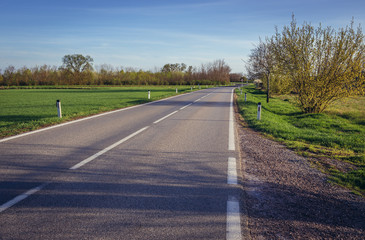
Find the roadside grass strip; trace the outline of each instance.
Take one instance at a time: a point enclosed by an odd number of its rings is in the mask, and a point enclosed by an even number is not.
[[[0,91],[0,138],[11,136],[65,122],[93,115],[150,102],[169,97],[185,93],[192,93],[191,86],[178,86],[178,93],[176,93],[176,86],[145,86],[143,87],[85,87],[65,89],[50,88],[50,89],[41,88],[37,89],[8,89]],[[62,118],[58,118],[57,113],[56,100],[60,100],[62,108]],[[151,93],[151,99],[148,99],[148,89]]]
[[[365,107],[359,107],[358,104],[365,106],[365,97],[358,97],[347,100],[356,102],[357,103],[352,109],[350,104],[345,107],[340,105],[344,102],[335,103],[325,112],[318,114],[308,114],[302,113],[296,105],[295,99],[292,95],[288,95],[270,98],[270,102],[266,104],[266,93],[256,89],[252,85],[244,88],[242,96],[237,90],[238,97],[237,101],[240,113],[248,126],[280,142],[304,156],[316,158],[316,165],[324,172],[330,175],[330,179],[339,184],[350,188],[356,192],[365,193]],[[336,167],[336,164],[329,164],[322,161],[325,157],[334,161],[341,161],[345,163],[349,166],[348,170],[344,171]],[[261,120],[257,120],[257,106],[258,102],[262,102],[262,109]],[[244,100],[244,93],[247,93],[247,101]]]

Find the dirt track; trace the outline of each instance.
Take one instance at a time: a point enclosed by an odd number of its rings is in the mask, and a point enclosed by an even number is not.
[[[242,160],[241,164],[243,196],[242,210],[245,216],[242,220],[246,234],[250,235],[251,239],[365,239],[365,199],[327,181],[326,176],[311,166],[307,159],[297,155],[278,143],[263,137],[260,134],[239,124],[238,129]]]

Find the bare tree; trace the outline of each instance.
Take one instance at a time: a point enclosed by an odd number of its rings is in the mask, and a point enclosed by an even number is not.
[[[259,44],[252,50],[248,60],[248,64],[246,64],[246,69],[250,78],[259,78],[266,81],[267,97],[267,103],[269,103],[270,93],[270,78],[275,66],[275,61],[272,49],[272,44],[270,40],[266,39],[266,42],[262,42],[261,38]]]

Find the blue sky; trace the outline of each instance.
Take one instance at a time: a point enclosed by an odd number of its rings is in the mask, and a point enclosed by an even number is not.
[[[275,0],[260,0],[256,1],[236,0],[127,0],[97,0],[64,0],[60,1],[46,0],[0,0],[0,69],[4,70],[10,64],[18,68],[24,66],[31,67],[42,65],[60,66],[64,55],[77,53],[91,56],[94,60],[94,65],[109,64],[115,67],[129,67],[153,71],[167,63],[184,63],[188,65],[196,66],[222,58],[232,68],[232,72],[244,72],[244,64],[241,59],[246,59],[254,45],[262,37],[274,35],[276,25],[279,29],[290,23],[292,13],[294,13],[298,23],[308,22],[316,26],[321,22],[323,26],[346,27],[354,16],[356,26],[365,24],[365,0],[359,0]]]

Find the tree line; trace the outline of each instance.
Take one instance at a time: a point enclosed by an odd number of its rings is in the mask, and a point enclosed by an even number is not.
[[[280,31],[276,28],[276,33],[272,36],[259,41],[259,43],[251,52],[246,67],[249,79],[262,79],[264,87],[267,91],[267,103],[271,93],[280,94],[294,93],[303,112],[310,113],[320,113],[325,109],[334,101],[340,98],[356,95],[365,95],[365,53],[364,36],[360,25],[356,30],[353,21],[347,26],[336,31],[333,27],[323,27],[320,25],[316,28],[310,24],[305,22],[299,27],[293,15],[290,25],[285,27]]]
[[[13,66],[9,66],[3,71],[0,70],[0,86],[26,86],[49,85],[170,85],[227,84],[230,80],[230,67],[226,64],[224,60],[217,60],[209,63],[203,64],[199,67],[186,66],[184,63],[166,64],[160,69],[154,72],[150,71],[138,70],[131,68],[116,68],[107,64],[93,67],[93,58],[79,54],[65,55],[62,60],[64,65],[58,67],[46,65],[33,67],[33,68],[24,67],[17,69]]]

